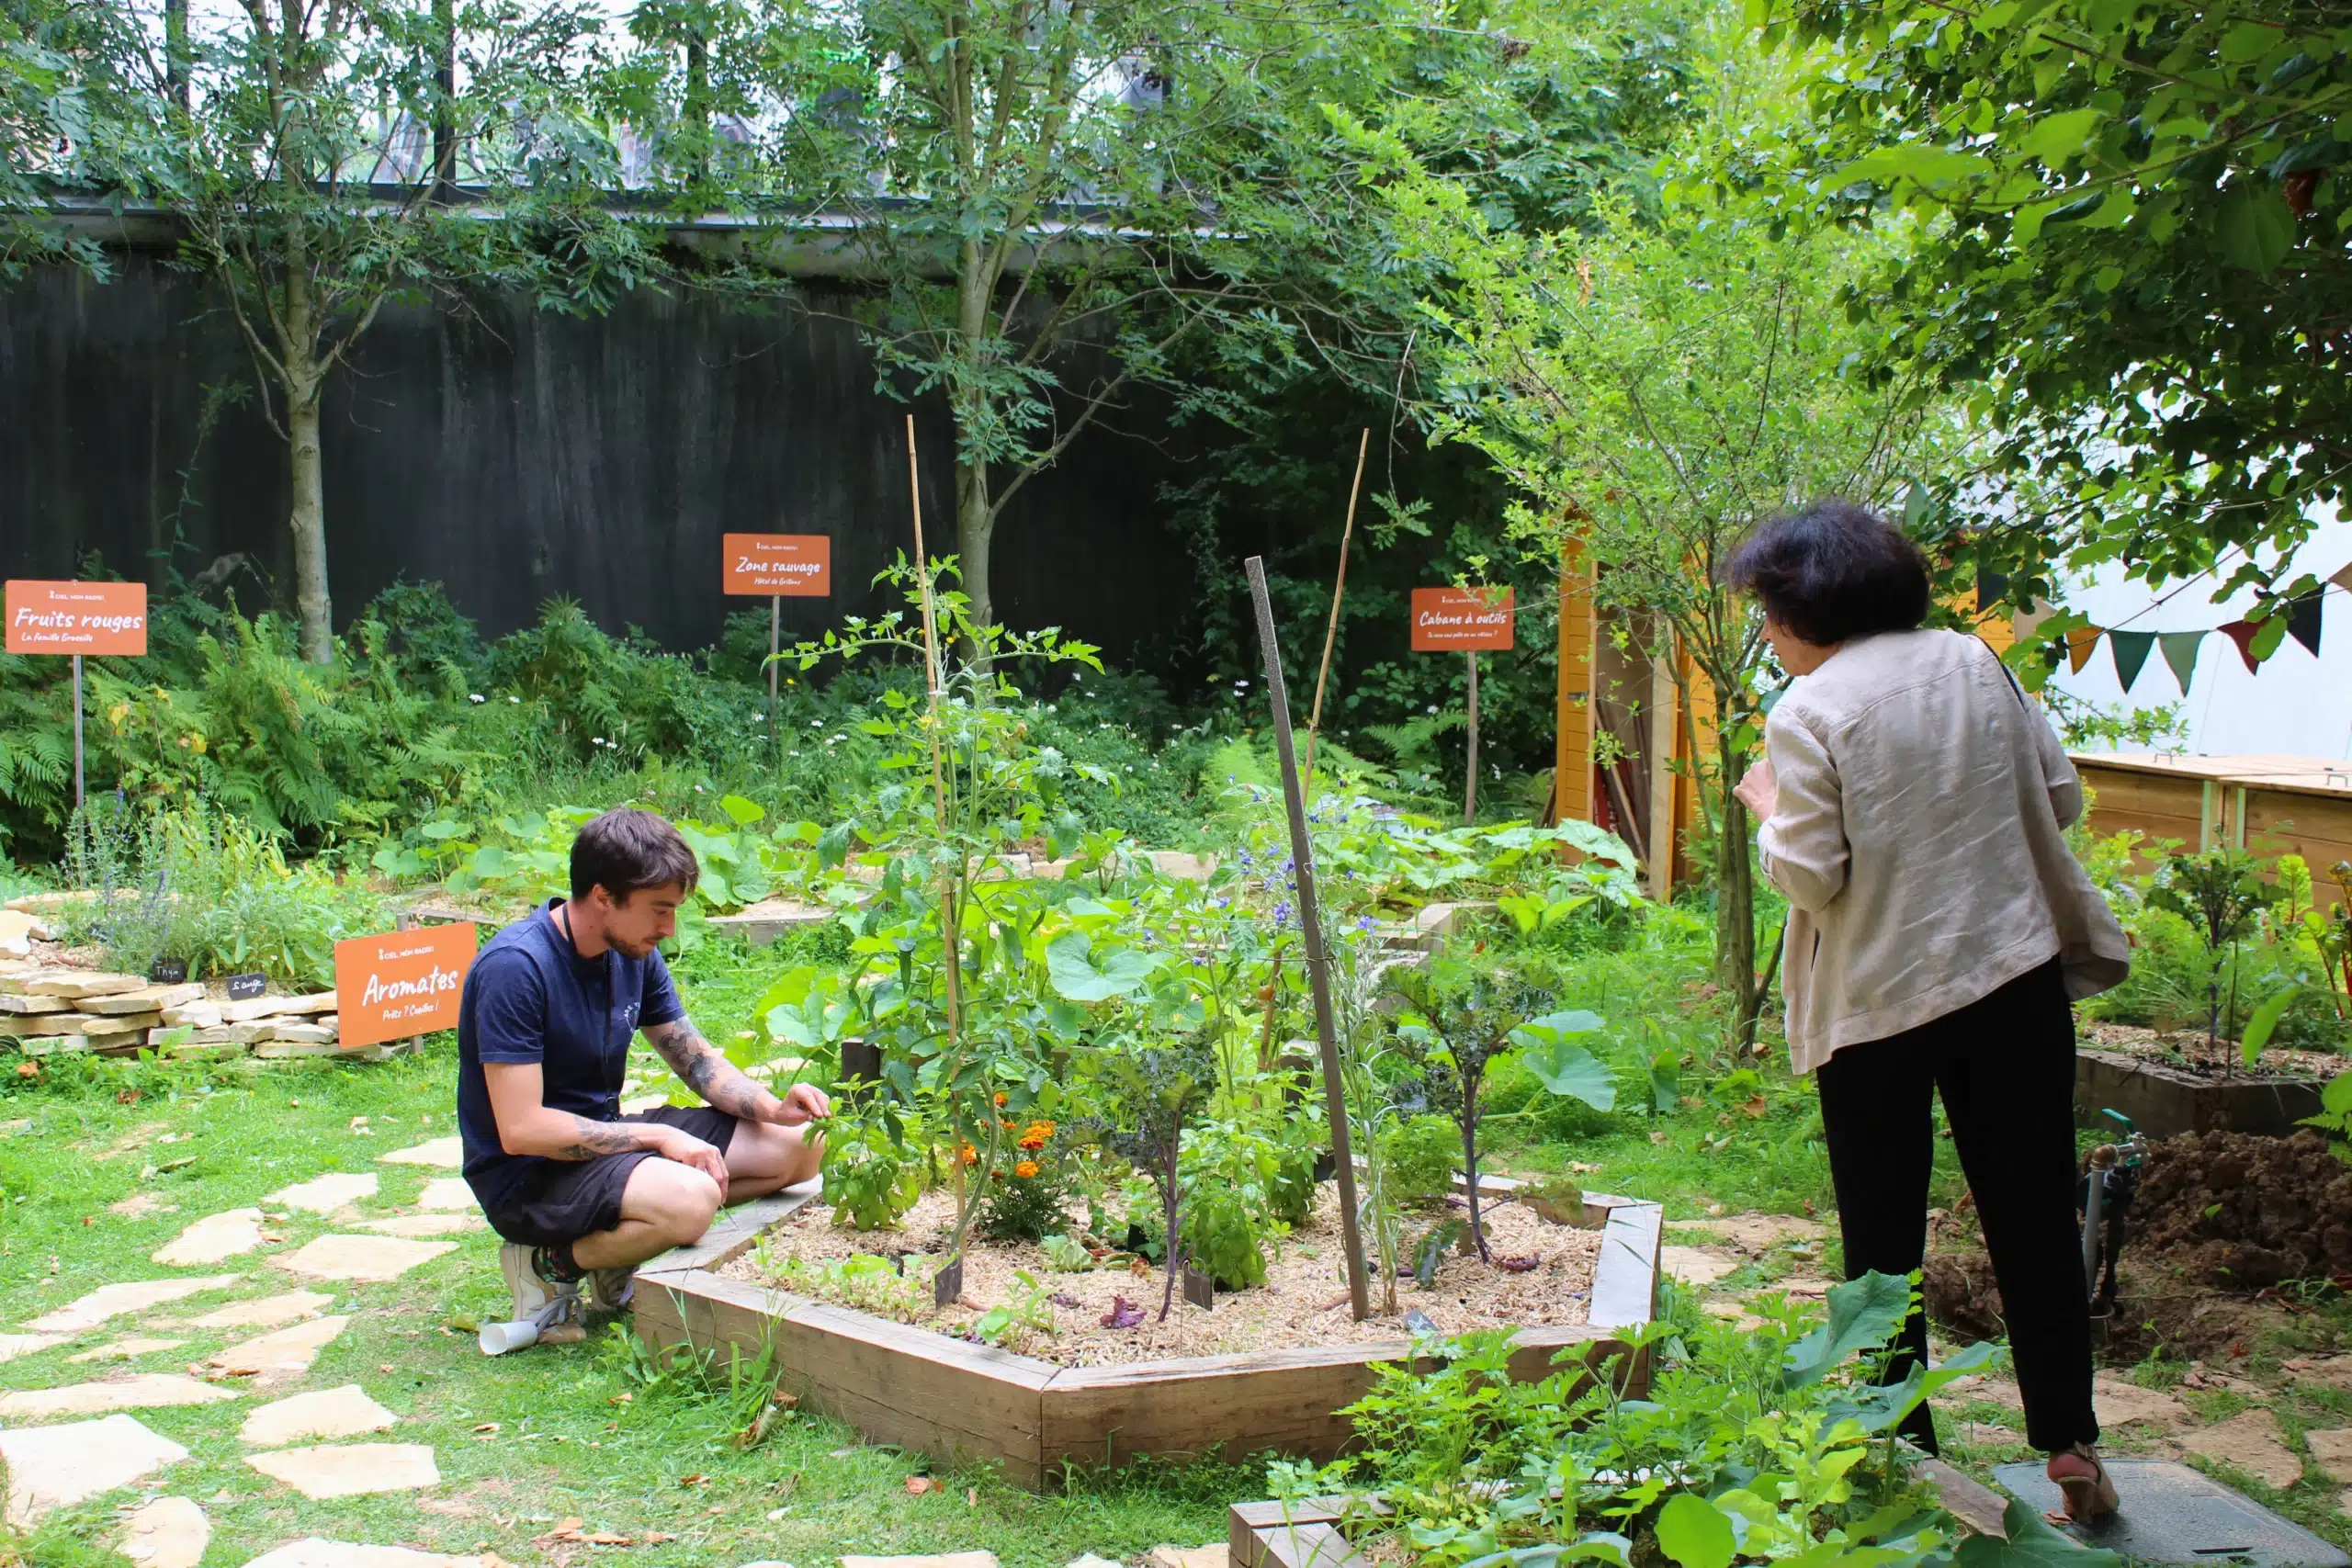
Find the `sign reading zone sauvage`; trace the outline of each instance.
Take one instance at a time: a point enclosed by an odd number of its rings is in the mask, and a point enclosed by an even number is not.
[[[6,652],[16,654],[141,656],[147,652],[147,588],[143,582],[8,580],[5,588]]]
[[[827,596],[830,592],[831,539],[829,536],[806,536],[729,533],[723,536],[726,593],[732,595],[770,596]]]
[[[1514,646],[1514,604],[1512,589],[1471,589],[1438,587],[1414,589],[1411,595],[1411,648],[1413,651],[1506,651]]]
[[[335,943],[335,975],[340,1044],[354,1048],[457,1027],[463,983],[477,953],[478,932],[474,923],[460,922],[346,940]]]

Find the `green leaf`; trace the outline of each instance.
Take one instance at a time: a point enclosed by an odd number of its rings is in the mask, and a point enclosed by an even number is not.
[[[1158,964],[1157,959],[1131,948],[1114,948],[1102,957],[1099,966],[1091,952],[1091,939],[1081,931],[1066,931],[1047,944],[1048,976],[1056,993],[1074,1001],[1095,1002],[1138,992]]]
[[[1873,1271],[1828,1291],[1829,1320],[1787,1349],[1781,1379],[1785,1387],[1797,1388],[1815,1382],[1859,1353],[1886,1345],[1909,1314],[1912,1292],[1906,1279]]]
[[[2257,661],[2266,660],[2275,653],[2283,641],[2288,620],[2284,614],[2275,614],[2260,624],[2250,642],[2250,651]]]
[[[2046,1521],[2039,1511],[2020,1501],[2011,1500],[2004,1514],[2005,1539],[1989,1535],[1972,1535],[1959,1544],[1956,1553],[1961,1568],[2122,1568],[2124,1558],[2111,1551],[2084,1547]]]
[[[1885,185],[1906,179],[1927,186],[1992,174],[1992,165],[1980,154],[1963,152],[1919,142],[1907,142],[1870,152],[1832,174],[1826,183],[1833,190],[1862,180]]]
[[[849,851],[852,830],[848,823],[839,823],[826,829],[820,835],[817,846],[820,868],[830,869],[842,865],[846,861]]]
[[[740,795],[730,794],[722,797],[719,803],[720,808],[740,826],[747,827],[761,821],[765,818],[765,808]]]
[[[2226,63],[2240,64],[2260,60],[2283,40],[2284,34],[2278,26],[2250,20],[2233,26],[2222,37],[2219,47],[2221,57]]]
[[[2266,999],[2251,1016],[2242,1034],[2241,1048],[2244,1064],[2252,1068],[2285,1011],[2298,995],[2299,987],[2288,986]]]
[[[1681,1568],[1728,1568],[1736,1553],[1736,1541],[1729,1518],[1711,1502],[1685,1491],[1670,1497],[1661,1510],[1655,1528],[1659,1549]]]
[[[2352,1114],[2352,1070],[2333,1077],[2323,1090],[2323,1109],[2332,1114],[2340,1115]]]
[[[2102,118],[2100,110],[2084,107],[2046,116],[2035,123],[2019,142],[2020,152],[2054,167],[2083,148]]]
[[[2234,187],[2224,200],[2219,218],[2219,236],[2225,257],[2235,266],[2258,274],[2267,274],[2282,262],[2294,243],[2294,218],[2278,188],[2242,184]]]
[[[1563,1040],[1531,1043],[1522,1048],[1520,1061],[1551,1094],[1576,1099],[1601,1111],[1613,1110],[1617,1092],[1614,1077],[1607,1065],[1583,1047]]]

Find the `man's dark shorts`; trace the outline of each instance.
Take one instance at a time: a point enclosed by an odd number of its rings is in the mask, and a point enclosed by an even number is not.
[[[487,1216],[493,1229],[505,1240],[531,1247],[554,1247],[615,1227],[619,1223],[624,1190],[639,1162],[659,1156],[648,1151],[637,1150],[585,1161],[545,1160]],[[620,1122],[657,1123],[675,1127],[725,1153],[739,1124],[736,1117],[708,1107],[664,1107],[617,1118]]]

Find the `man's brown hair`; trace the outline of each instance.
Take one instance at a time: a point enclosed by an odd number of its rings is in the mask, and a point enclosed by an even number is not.
[[[571,851],[571,886],[573,898],[586,899],[592,888],[602,886],[619,904],[639,889],[678,885],[690,894],[698,882],[699,865],[692,851],[673,826],[653,813],[622,807],[606,811],[582,827]]]

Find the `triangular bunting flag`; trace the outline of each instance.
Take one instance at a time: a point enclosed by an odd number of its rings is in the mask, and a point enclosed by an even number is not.
[[[2036,596],[2030,610],[2017,613],[2012,616],[2012,630],[2015,642],[2022,644],[2035,641],[2034,634],[2042,624],[2054,617],[2057,612],[2048,601]],[[2347,572],[2352,572],[2352,567],[2347,567]]]
[[[2102,630],[2097,627],[2087,627],[2067,632],[2065,639],[2071,672],[2079,673],[2086,666],[2095,649]]]
[[[2259,662],[2253,651],[2252,643],[2260,627],[2251,620],[2240,619],[2216,628],[2235,645],[2249,673],[2258,672]]]
[[[2009,581],[2007,575],[1978,566],[1975,589],[1978,610],[1981,614],[1996,606],[2007,592]]]
[[[2128,694],[2155,645],[2155,633],[2109,630],[2108,634],[2118,680],[2122,690]]]
[[[2200,630],[2158,634],[2158,639],[2165,660],[2175,675],[2182,695],[2186,696],[2192,682],[2202,641],[2207,634]]]
[[[2348,592],[2352,592],[2352,562],[2348,562],[2334,575],[2327,581]]]
[[[2323,619],[2323,594],[2315,592],[2290,602],[2288,610],[2287,632],[2316,658],[2320,651]]]

